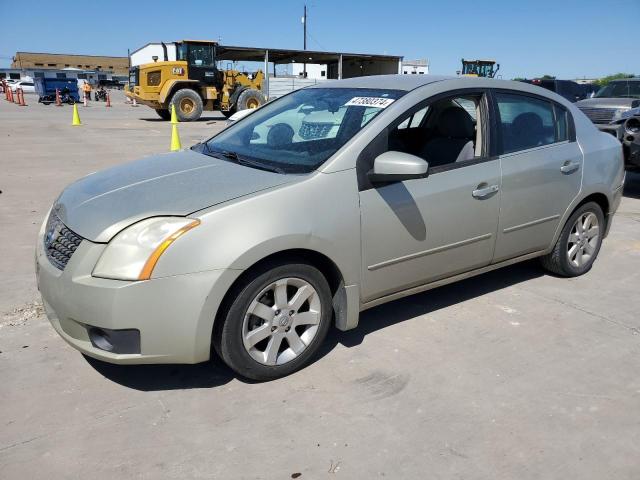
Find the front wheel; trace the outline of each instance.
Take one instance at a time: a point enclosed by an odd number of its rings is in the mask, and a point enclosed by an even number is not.
[[[604,215],[600,206],[594,202],[589,202],[578,208],[568,219],[552,251],[541,259],[544,268],[556,274],[567,277],[573,277],[581,275],[590,270],[599,252],[605,228]]]
[[[332,305],[330,289],[324,275],[314,267],[303,263],[276,266],[256,272],[237,288],[222,324],[214,333],[214,346],[221,358],[236,372],[246,378],[261,381],[284,377],[309,364],[328,333],[332,316]]]
[[[241,92],[236,103],[236,111],[247,109],[253,109],[257,108],[267,102],[264,96],[261,91],[254,89],[248,88]]]

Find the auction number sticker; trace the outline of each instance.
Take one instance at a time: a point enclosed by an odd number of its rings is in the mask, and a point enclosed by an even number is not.
[[[358,106],[380,108],[385,108],[395,101],[391,98],[371,97],[354,97],[345,104],[345,106]]]

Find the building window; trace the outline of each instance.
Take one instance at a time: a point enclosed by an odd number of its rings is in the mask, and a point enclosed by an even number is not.
[[[87,74],[85,73],[78,73],[77,76],[78,79],[87,79]]]
[[[44,64],[42,63],[35,63],[35,66],[40,67],[44,66]]]
[[[65,67],[70,67],[70,64],[65,64]]]
[[[404,71],[404,74],[408,74],[408,72],[406,71]]]
[[[66,79],[67,77],[66,78],[66,73],[56,73],[56,78],[59,79]]]
[[[110,69],[114,69],[114,67],[112,66],[107,67]]]
[[[420,74],[424,74],[426,72],[419,71],[421,72],[417,72]]]
[[[57,67],[57,64],[53,63],[46,64],[50,67]]]
[[[86,66],[84,67],[88,69],[92,67],[89,65],[84,65]]]
[[[42,71],[37,71],[35,72],[34,73],[34,77],[37,78],[44,78],[44,72]]]
[[[327,71],[323,70],[320,72],[322,77],[325,77],[326,76],[326,72]]]
[[[82,68],[82,65],[80,64],[77,65],[78,68]]]

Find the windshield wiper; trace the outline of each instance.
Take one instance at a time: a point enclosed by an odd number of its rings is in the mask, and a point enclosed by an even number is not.
[[[281,174],[285,174],[284,170],[278,167],[264,164],[260,162],[250,160],[246,158],[238,156],[236,152],[225,150],[220,151],[215,151],[214,153],[218,154],[241,165]]]

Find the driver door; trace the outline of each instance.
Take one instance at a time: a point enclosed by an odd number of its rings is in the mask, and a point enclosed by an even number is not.
[[[472,159],[428,168],[428,177],[380,185],[360,184],[362,256],[362,298],[366,302],[409,288],[488,265],[492,260],[498,223],[501,174],[499,160],[489,156],[489,113],[483,93],[477,92],[478,121],[475,143],[478,148],[476,156]],[[413,120],[405,121],[421,109],[417,106],[391,124],[386,134],[391,138],[377,138],[363,154],[375,157],[393,145],[394,151],[399,149],[398,143],[393,141],[394,129],[414,126]],[[424,122],[417,126],[415,132],[403,132],[403,136],[417,139],[422,134],[427,137],[433,134],[433,129]],[[357,168],[371,168],[373,160],[362,157]],[[435,107],[426,117],[437,114]],[[427,159],[438,165],[438,159]]]

